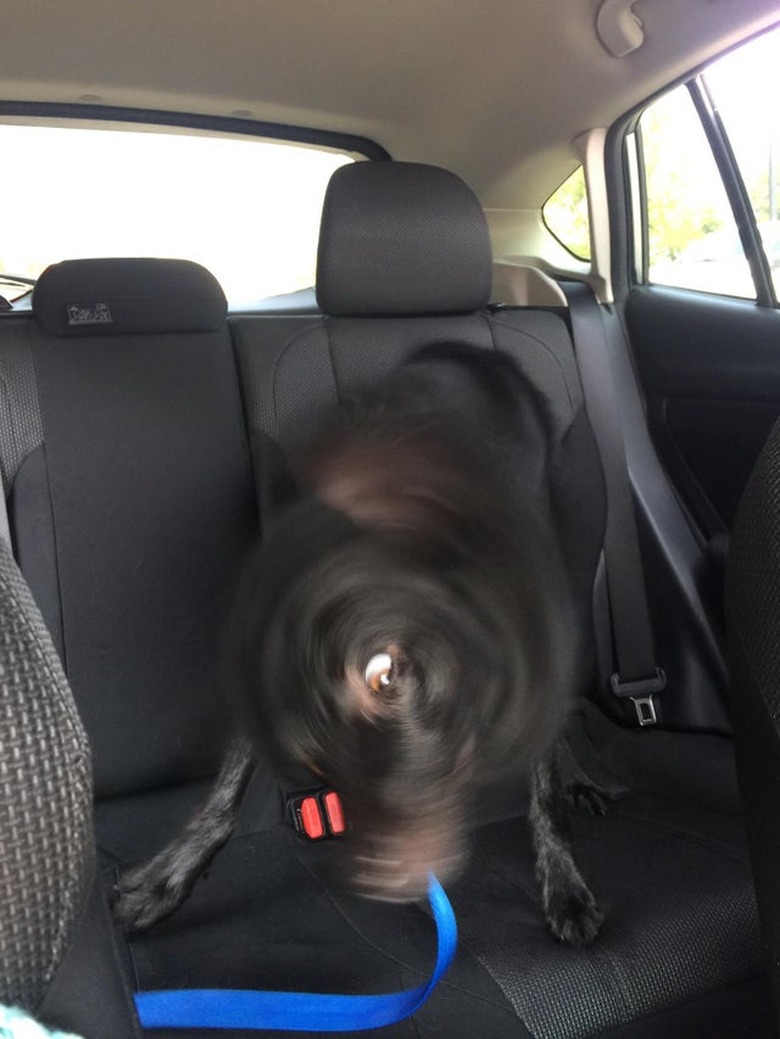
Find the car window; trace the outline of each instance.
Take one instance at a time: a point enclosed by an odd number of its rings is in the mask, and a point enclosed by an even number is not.
[[[772,273],[776,295],[780,290],[780,120],[776,100],[780,94],[780,32],[775,30],[751,42],[719,60],[708,69],[703,77],[727,134],[744,183]]]
[[[590,260],[590,231],[585,176],[583,167],[579,166],[553,193],[544,205],[542,211],[544,222],[558,241],[576,257],[583,260]]]
[[[741,297],[755,298],[755,289],[749,265],[742,247],[736,223],[715,158],[687,87],[681,85],[649,106],[640,117],[640,130],[645,182],[647,225],[647,280],[652,283]]]
[[[48,264],[64,259],[106,256],[153,256],[186,258],[202,263],[219,279],[230,302],[243,303],[308,287],[314,284],[318,230],[324,192],[332,171],[355,157],[335,150],[256,139],[161,131],[151,127],[109,128],[0,123],[0,146],[6,188],[0,256],[0,293],[7,298],[19,297]]]

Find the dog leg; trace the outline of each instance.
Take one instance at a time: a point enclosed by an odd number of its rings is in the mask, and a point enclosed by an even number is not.
[[[587,945],[596,937],[604,918],[574,860],[571,844],[566,790],[561,775],[559,752],[555,749],[532,769],[529,821],[536,858],[536,876],[541,892],[544,915],[549,929],[558,940],[573,945]]]
[[[241,800],[254,768],[254,759],[250,743],[243,738],[236,738],[231,745],[208,799],[195,811],[179,834],[160,852],[147,862],[121,871],[118,879],[116,895],[112,908],[115,919],[126,932],[142,931],[174,911],[183,903],[215,854],[228,839],[235,825]]]

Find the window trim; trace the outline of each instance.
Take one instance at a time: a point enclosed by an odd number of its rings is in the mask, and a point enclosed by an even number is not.
[[[633,284],[646,284],[648,276],[649,238],[647,211],[646,176],[642,134],[640,121],[636,118],[626,129],[623,136],[623,159],[626,177],[624,205],[627,218],[627,256],[629,279]]]
[[[383,147],[370,139],[355,135],[268,122],[233,116],[212,116],[172,111],[129,108],[97,104],[36,102],[0,100],[0,120],[4,117],[92,122],[108,122],[195,130],[267,139],[291,143],[307,144],[359,155],[372,161],[391,161],[391,156]]]

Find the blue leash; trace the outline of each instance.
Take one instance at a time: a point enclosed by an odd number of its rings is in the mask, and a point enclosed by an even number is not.
[[[369,995],[348,995],[245,990],[214,989],[168,990],[136,993],[135,1002],[143,1028],[191,1028],[308,1031],[335,1032],[377,1028],[397,1022],[415,1013],[426,1001],[448,968],[454,956],[457,942],[457,926],[451,904],[437,879],[431,874],[428,895],[437,931],[438,947],[435,968],[429,981],[415,988],[387,994]]]

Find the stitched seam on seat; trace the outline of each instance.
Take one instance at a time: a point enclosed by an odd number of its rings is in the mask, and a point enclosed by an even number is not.
[[[324,326],[324,321],[317,324],[310,325],[295,334],[284,346],[275,359],[271,374],[272,406],[272,410],[276,429],[268,434],[278,441],[280,425],[278,409],[277,380],[278,368],[287,353],[300,338],[320,327]]]
[[[738,863],[746,868],[749,868],[749,860],[747,856],[741,856],[732,848],[716,838],[714,839],[691,833],[674,825],[652,821],[621,806],[620,818],[626,819],[637,825],[641,825],[656,832],[665,833],[707,849],[717,851],[725,858]]]
[[[554,361],[556,366],[560,372],[566,391],[568,400],[572,413],[576,414],[577,409],[572,398],[570,383],[562,364],[556,352],[548,346],[548,344],[537,336],[525,330],[514,328],[511,324],[503,322],[496,318],[486,316],[485,320],[492,324],[498,325],[503,328],[509,330],[534,342],[544,350]]]
[[[425,977],[424,972],[410,966],[378,946],[364,935],[351,919],[347,916],[317,875],[301,858],[297,856],[299,863],[316,883],[337,913],[357,936],[372,949],[389,961],[413,973]],[[518,1017],[511,1006],[504,1006],[485,996],[454,984],[445,977],[440,983],[440,987],[446,987],[462,993],[474,999],[505,1012],[513,1018]],[[462,946],[469,947],[467,942],[459,937],[459,942]],[[416,906],[418,913],[423,911]],[[487,973],[492,977],[489,970],[485,968]]]

